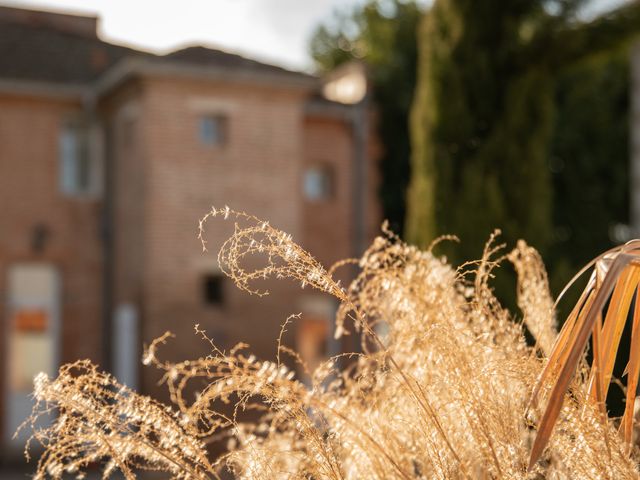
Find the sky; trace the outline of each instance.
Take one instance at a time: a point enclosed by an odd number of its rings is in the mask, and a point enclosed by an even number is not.
[[[308,52],[308,44],[316,26],[331,19],[334,10],[354,7],[365,0],[107,0],[0,0],[0,5],[97,15],[100,19],[99,34],[104,40],[158,53],[163,53],[189,45],[198,44],[242,54],[246,56],[298,70],[306,70],[312,67]],[[626,0],[595,0],[596,10],[606,10]],[[426,5],[429,0],[422,0]]]

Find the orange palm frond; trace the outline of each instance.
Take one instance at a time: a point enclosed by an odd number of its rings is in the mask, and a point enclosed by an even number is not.
[[[578,277],[594,266],[591,278],[560,332],[544,369],[540,376],[531,396],[530,406],[537,404],[541,391],[549,389],[548,401],[538,426],[538,432],[531,451],[529,469],[536,464],[548,443],[560,413],[566,393],[590,338],[592,338],[593,356],[590,381],[590,396],[602,413],[602,418],[607,419],[604,404],[608,390],[622,334],[634,296],[640,287],[640,240],[633,240],[625,245],[605,252],[591,262],[574,277],[558,298],[559,300]],[[621,428],[626,445],[631,446],[633,410],[640,366],[640,308],[636,300],[633,319],[631,356],[628,367],[628,384],[625,410]],[[603,324],[602,318],[605,305],[610,298]]]

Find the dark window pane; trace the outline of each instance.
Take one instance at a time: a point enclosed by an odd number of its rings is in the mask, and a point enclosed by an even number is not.
[[[217,274],[211,274],[204,277],[203,290],[205,304],[210,305],[223,305],[224,301],[224,279],[223,275]]]
[[[94,185],[95,165],[89,154],[88,135],[88,127],[80,120],[74,119],[65,121],[61,128],[59,139],[60,174],[59,174],[61,191],[66,194],[72,196],[90,194]]]
[[[327,166],[320,166],[316,167],[312,167],[306,170],[304,176],[304,183],[303,187],[305,198],[314,201],[320,201],[329,199],[333,193],[333,173],[331,168]]]
[[[200,118],[199,129],[200,140],[203,144],[210,145],[221,146],[226,143],[227,118],[221,115],[208,115]]]

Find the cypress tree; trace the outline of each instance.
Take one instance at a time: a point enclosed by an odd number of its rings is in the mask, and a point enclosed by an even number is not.
[[[589,22],[580,22],[577,13],[583,1],[560,1],[436,0],[423,19],[419,34],[419,69],[411,120],[412,148],[412,175],[409,189],[406,234],[410,241],[425,246],[439,235],[452,233],[460,236],[463,244],[447,250],[455,261],[478,258],[489,234],[495,228],[502,229],[505,240],[512,244],[518,238],[524,238],[544,253],[552,241],[552,185],[548,161],[555,116],[555,83],[560,69],[567,64],[618,44],[638,29],[640,15],[638,2]]]

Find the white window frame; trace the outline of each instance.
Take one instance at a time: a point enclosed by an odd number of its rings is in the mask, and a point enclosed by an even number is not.
[[[100,195],[101,191],[102,167],[101,155],[102,149],[102,129],[96,124],[91,124],[79,116],[69,116],[62,119],[59,132],[59,189],[66,197],[83,198],[94,198]],[[81,169],[87,169],[83,173]]]

